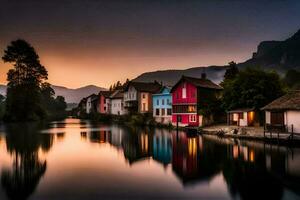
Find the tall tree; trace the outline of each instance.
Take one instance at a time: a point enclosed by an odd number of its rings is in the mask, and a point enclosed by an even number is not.
[[[41,93],[40,88],[42,83],[48,78],[48,74],[46,69],[40,62],[39,57],[33,47],[29,43],[24,40],[19,39],[10,43],[4,51],[4,55],[1,59],[5,62],[12,63],[14,68],[8,71],[7,76],[8,85],[7,92],[5,119],[12,121],[20,121],[35,120],[40,119],[45,117],[45,111],[41,104]]]

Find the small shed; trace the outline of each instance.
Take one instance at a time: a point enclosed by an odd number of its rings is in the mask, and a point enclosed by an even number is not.
[[[227,112],[227,123],[228,125],[245,126],[253,126],[255,121],[255,112],[254,108],[244,108],[242,109],[238,109],[232,110]]]

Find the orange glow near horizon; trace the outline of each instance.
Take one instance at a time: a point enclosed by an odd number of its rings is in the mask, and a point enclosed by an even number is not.
[[[118,81],[124,82],[127,78],[132,79],[145,72],[160,70],[177,69],[185,69],[193,67],[208,66],[213,64],[220,65],[225,65],[230,60],[231,56],[229,55],[213,55],[215,54],[206,55],[194,52],[190,54],[183,53],[179,51],[166,53],[166,55],[158,55],[156,52],[148,56],[146,52],[145,55],[136,53],[136,50],[126,52],[126,50],[114,52],[114,50],[110,50],[109,52],[99,52],[97,56],[97,50],[93,51],[89,50],[81,52],[72,52],[72,50],[59,52],[47,51],[42,51],[33,44],[40,57],[41,63],[45,66],[48,71],[48,82],[54,85],[64,86],[70,88],[77,88],[89,85],[95,85],[107,88],[112,84]],[[0,84],[6,84],[6,75],[8,70],[12,68],[12,64],[0,62]]]

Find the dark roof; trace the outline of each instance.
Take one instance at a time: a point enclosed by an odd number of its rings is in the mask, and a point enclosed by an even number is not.
[[[239,109],[231,110],[226,113],[233,113],[248,112],[253,111],[256,109],[252,108],[241,108]]]
[[[160,90],[157,92],[156,91],[156,95],[160,95],[165,89],[169,90],[169,93],[171,91],[171,87],[169,86],[162,86]]]
[[[137,91],[144,92],[155,93],[159,91],[160,91],[160,90],[162,86],[157,82],[134,82],[133,81],[129,82],[126,86],[125,91],[127,91],[129,87],[130,86],[134,87]]]
[[[113,92],[111,91],[100,91],[99,94],[100,95],[104,96],[105,98],[109,98],[110,96]]]
[[[113,91],[115,92],[111,94],[110,98],[113,99],[122,99],[124,95],[124,93],[120,90],[116,90],[118,91]]]
[[[223,88],[217,84],[213,83],[211,80],[204,78],[197,78],[185,76],[182,76],[180,80],[175,84],[171,90],[172,91],[176,88],[178,84],[182,82],[183,80],[188,82],[196,86],[196,87],[209,88],[209,89],[222,90]]]
[[[269,104],[262,108],[262,110],[300,110],[300,90],[295,90],[297,91],[293,91],[289,92],[285,95],[275,100]]]
[[[94,94],[92,94],[90,95],[84,98],[86,98],[87,99],[91,97],[92,98],[93,98],[98,95]]]

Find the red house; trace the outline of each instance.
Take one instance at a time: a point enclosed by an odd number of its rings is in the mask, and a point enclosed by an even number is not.
[[[207,79],[204,73],[201,78],[195,78],[184,76],[182,76],[180,80],[175,84],[171,90],[172,96],[172,111],[173,109],[172,117],[172,121],[173,125],[176,125],[178,119],[178,126],[190,126],[194,127],[203,125],[203,116],[199,114],[199,101],[206,96],[207,92],[212,92],[214,93],[223,89],[220,86]]]

